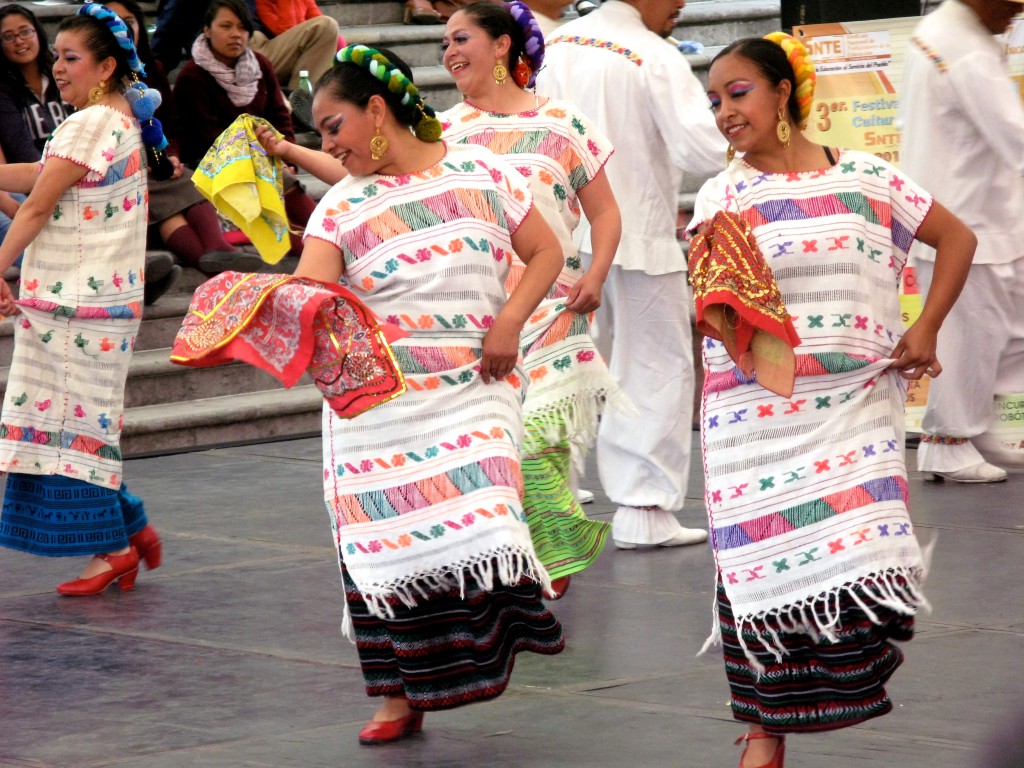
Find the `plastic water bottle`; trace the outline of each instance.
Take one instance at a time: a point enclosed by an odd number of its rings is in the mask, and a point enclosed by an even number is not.
[[[313,87],[307,70],[300,70],[298,86],[289,98],[292,106],[293,116],[301,129],[313,129],[312,105],[313,97]]]

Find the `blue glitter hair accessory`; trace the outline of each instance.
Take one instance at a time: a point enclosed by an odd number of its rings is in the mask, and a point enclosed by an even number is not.
[[[125,62],[136,77],[145,77],[145,68],[138,56],[132,35],[127,26],[120,17],[104,5],[97,3],[89,3],[79,8],[78,15],[88,15],[104,23],[114,36],[119,46],[125,53]]]
[[[143,141],[152,153],[151,164],[158,176],[168,177],[172,169],[164,151],[169,145],[159,120],[154,116],[162,101],[161,94],[155,89],[147,88],[141,78],[145,76],[145,68],[138,55],[131,31],[120,17],[104,5],[97,3],[88,3],[79,8],[78,14],[89,16],[104,24],[111,33],[124,53],[125,62],[131,71],[131,82],[125,91],[124,96],[141,127]]]

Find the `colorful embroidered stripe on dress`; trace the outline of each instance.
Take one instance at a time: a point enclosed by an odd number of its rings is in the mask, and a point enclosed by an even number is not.
[[[891,207],[888,201],[870,198],[859,192],[822,195],[799,199],[775,199],[762,203],[757,203],[741,212],[741,216],[754,228],[774,222],[812,220],[827,216],[838,216],[852,214],[863,216],[868,223],[883,226],[892,230],[893,245],[905,253],[909,251],[915,235],[892,216]],[[929,202],[920,198],[920,203]]]
[[[595,38],[589,38],[578,36],[567,36],[563,35],[554,38],[546,44],[550,46],[561,43],[566,43],[605,50],[621,55],[640,67],[643,63],[643,59],[637,54],[631,50],[623,46],[607,41]]]
[[[872,480],[842,491],[833,493],[738,524],[715,528],[716,548],[722,550],[745,546],[824,521],[828,519],[875,503],[899,500],[907,502],[907,481],[901,476],[892,476]],[[832,554],[845,549],[844,540],[851,546],[867,541],[874,535],[885,536],[909,535],[909,524],[892,526],[883,524],[877,526],[877,531],[865,529],[843,535],[839,533],[829,544]],[[788,569],[784,559],[775,565],[777,569]]]

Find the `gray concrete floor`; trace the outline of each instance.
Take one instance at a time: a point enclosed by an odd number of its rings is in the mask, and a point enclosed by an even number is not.
[[[0,766],[277,767],[581,766],[719,768],[737,765],[739,752],[731,742],[742,730],[729,716],[726,682],[718,653],[695,657],[711,626],[712,558],[706,547],[621,553],[610,547],[553,608],[566,627],[567,650],[558,657],[520,656],[508,693],[493,702],[426,717],[424,734],[387,747],[360,748],[355,735],[376,707],[364,694],[354,647],[340,636],[341,590],[320,491],[320,441],[298,440],[131,461],[124,472],[165,539],[165,566],[142,574],[133,593],[111,589],[97,598],[60,598],[52,589],[77,573],[82,561],[38,558],[0,549]],[[889,689],[897,708],[888,716],[845,731],[791,739],[787,752],[788,768],[866,766],[937,768],[974,766],[976,747],[1020,705],[1024,684],[1024,513],[1024,474],[1016,470],[1008,483],[992,486],[935,485],[911,475],[913,513],[921,536],[936,541],[929,593],[935,612],[925,616]],[[695,467],[684,524],[704,524],[699,467]],[[609,520],[613,510],[591,471],[585,485],[599,493],[588,513]]]

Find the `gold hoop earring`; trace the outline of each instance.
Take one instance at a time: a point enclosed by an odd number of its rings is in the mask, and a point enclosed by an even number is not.
[[[789,147],[791,136],[791,128],[789,124],[785,119],[782,109],[780,107],[779,114],[779,121],[776,128],[777,136],[779,143],[784,147]]]
[[[727,164],[732,162],[735,156],[736,152],[735,148],[730,144],[729,144],[726,152]]]
[[[495,64],[492,74],[497,85],[503,85],[506,81],[509,75],[509,72],[506,66],[500,61]]]
[[[95,104],[102,100],[102,99],[106,93],[105,86],[106,88],[106,80],[101,80],[98,85],[90,89],[88,93],[88,99],[91,104]]]
[[[375,135],[371,138],[370,142],[371,158],[375,161],[382,160],[387,152],[389,147],[389,143],[387,139],[381,132],[378,126]]]

